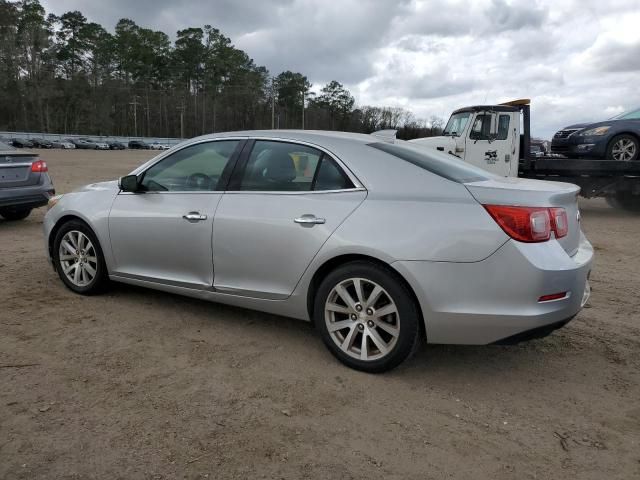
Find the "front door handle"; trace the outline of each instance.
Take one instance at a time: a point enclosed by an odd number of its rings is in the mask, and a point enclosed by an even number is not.
[[[183,219],[184,219],[190,222],[195,222],[202,221],[207,219],[207,215],[202,215],[198,212],[190,212],[187,214],[183,215]]]
[[[294,219],[294,222],[302,225],[306,225],[325,224],[326,222],[327,221],[323,218],[319,218],[314,215],[308,214],[306,214]]]

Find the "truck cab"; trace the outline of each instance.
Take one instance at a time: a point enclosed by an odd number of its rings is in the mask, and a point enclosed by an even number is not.
[[[520,142],[521,110],[523,105],[528,105],[528,100],[518,100],[507,104],[493,105],[482,105],[466,107],[454,111],[448,121],[441,136],[411,140],[412,143],[454,155],[476,166],[505,177],[518,176]]]

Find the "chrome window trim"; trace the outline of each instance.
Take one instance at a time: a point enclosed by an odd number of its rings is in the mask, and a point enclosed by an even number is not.
[[[246,190],[239,190],[225,191],[220,193],[229,194],[250,194],[273,195],[304,195],[327,194],[343,193],[356,192],[367,192],[366,188],[362,187],[353,187],[355,188],[343,189],[329,190],[307,191],[268,191]]]
[[[368,191],[363,187],[356,187],[348,189],[325,190],[313,191],[265,191],[247,190],[217,191],[159,191],[137,192],[127,192],[119,191],[118,195],[156,195],[193,194],[215,194],[219,195],[230,194],[243,194],[294,195],[327,194],[358,192]]]

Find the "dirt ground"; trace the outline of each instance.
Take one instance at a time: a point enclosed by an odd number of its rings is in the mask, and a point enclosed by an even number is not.
[[[611,209],[601,200],[581,201],[584,229],[597,250],[590,303],[571,324],[547,338],[512,347],[426,346],[410,361],[388,374],[373,376],[350,370],[335,361],[307,323],[122,285],[99,297],[82,297],[68,291],[45,260],[41,225],[45,209],[36,210],[25,222],[0,222],[0,479],[51,479],[296,478],[331,479],[372,478],[413,479],[640,479],[640,217]],[[151,156],[150,152],[43,151],[58,191],[64,193],[87,182],[118,178]]]

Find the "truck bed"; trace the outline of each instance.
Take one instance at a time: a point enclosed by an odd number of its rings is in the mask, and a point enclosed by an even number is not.
[[[519,177],[535,179],[566,182],[575,184],[581,187],[581,195],[587,198],[602,196],[607,197],[614,197],[620,194],[636,196],[640,196],[640,161],[630,162],[594,159],[574,159],[551,157],[539,157],[537,158],[521,159],[519,167]]]

